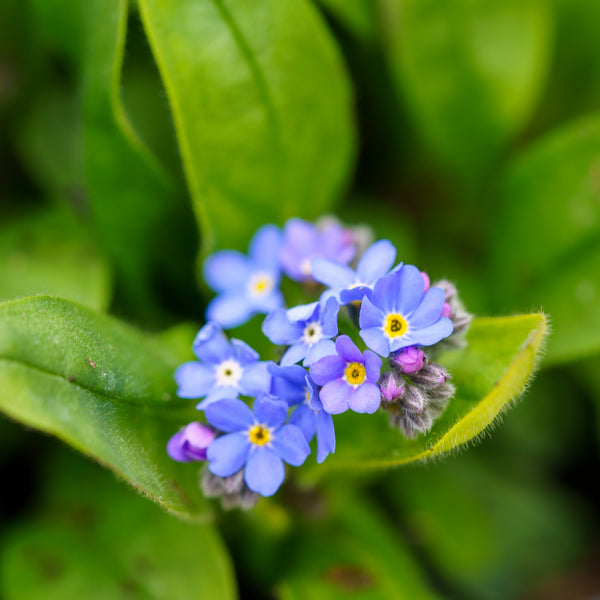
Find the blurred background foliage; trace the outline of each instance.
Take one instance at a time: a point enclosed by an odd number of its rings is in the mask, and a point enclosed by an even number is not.
[[[207,296],[198,275],[199,257],[219,247],[245,248],[256,226],[297,215],[311,219],[330,211],[349,224],[367,224],[397,245],[399,258],[457,283],[467,307],[480,316],[545,310],[554,328],[535,385],[489,437],[456,457],[432,464],[352,476],[337,474],[316,490],[287,487],[279,501],[263,500],[251,513],[219,513],[214,521],[187,525],[166,514],[57,442],[3,418],[0,422],[0,457],[4,482],[0,505],[0,594],[8,600],[28,598],[323,598],[590,599],[600,594],[600,498],[598,450],[600,426],[600,80],[600,5],[594,0],[172,0],[116,1],[4,0],[0,12],[0,300],[40,293],[57,295],[118,316],[153,333],[179,323],[160,338],[178,357],[201,318]],[[258,319],[239,334],[258,347]]]

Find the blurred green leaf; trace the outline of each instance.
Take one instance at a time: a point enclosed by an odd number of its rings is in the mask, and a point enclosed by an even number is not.
[[[576,557],[584,545],[586,511],[576,505],[573,498],[545,479],[538,471],[530,470],[524,473],[507,460],[494,462],[491,455],[483,456],[481,447],[477,452],[465,454],[452,461],[434,465],[426,469],[405,469],[387,477],[385,484],[388,505],[443,576],[459,589],[456,597],[483,600],[500,600],[520,597],[533,582]],[[515,448],[503,458],[517,461],[520,457],[519,448]],[[544,540],[544,551],[540,552],[539,540]]]
[[[467,181],[479,180],[527,120],[535,105],[544,82],[549,60],[552,15],[549,3],[539,0],[524,2],[513,0],[498,2],[463,0],[379,0],[380,18],[387,43],[390,66],[398,86],[406,100],[417,127],[428,144],[450,168]]]
[[[501,190],[498,215],[494,220],[493,269],[494,298],[498,307],[505,308],[507,304],[521,308],[541,305],[551,314],[555,333],[548,347],[548,362],[559,362],[578,358],[600,350],[600,322],[597,307],[600,296],[600,246],[597,241],[600,231],[600,118],[593,116],[567,126],[539,141],[509,169]]]
[[[456,395],[428,433],[411,440],[405,438],[396,430],[389,427],[386,415],[380,411],[366,419],[361,415],[348,412],[336,417],[336,451],[320,466],[310,462],[303,467],[309,478],[322,478],[332,471],[389,467],[415,461],[437,457],[473,440],[490,426],[501,412],[507,409],[513,399],[522,392],[535,367],[539,351],[547,329],[545,316],[541,314],[496,318],[476,318],[467,335],[467,348],[445,353],[438,361],[449,370],[457,389]]]
[[[331,520],[326,524],[305,525],[303,534],[293,542],[288,562],[288,570],[277,589],[282,600],[331,600],[348,597],[359,600],[426,600],[441,599],[440,595],[431,589],[421,569],[400,537],[378,511],[377,507],[358,497],[350,490],[338,490],[328,507]]]
[[[335,45],[314,7],[304,0],[269,0],[262,2],[247,0],[204,2],[184,0],[174,3],[163,0],[139,0],[142,18],[171,103],[183,161],[203,236],[204,251],[219,247],[244,249],[255,230],[267,221],[280,224],[290,216],[316,217],[329,208],[346,180],[354,150],[354,135],[351,117],[351,91],[345,70]]]
[[[31,212],[25,216],[5,219],[0,228],[0,301],[42,293],[60,296],[86,305],[97,310],[104,310],[107,306],[110,294],[110,282],[107,268],[86,231],[70,212],[62,207]]]
[[[115,483],[107,474],[101,473],[91,464],[80,464],[71,459],[61,473],[53,468],[50,496],[39,516],[18,526],[5,538],[0,561],[0,591],[5,600],[30,600],[43,598],[50,600],[93,600],[145,598],[170,600],[206,598],[225,600],[237,597],[232,569],[224,546],[212,525],[178,521]]]
[[[372,0],[318,0],[318,3],[329,12],[346,28],[360,39],[374,39],[377,35],[377,22],[376,18],[375,5]]]
[[[156,337],[146,335],[109,317],[97,314],[79,305],[53,297],[37,296],[0,304],[0,406],[5,413],[27,425],[55,435],[110,468],[138,489],[175,513],[191,515],[206,511],[206,503],[199,489],[198,470],[171,460],[166,453],[166,442],[179,428],[198,416],[190,403],[176,398],[173,374],[181,359]]]

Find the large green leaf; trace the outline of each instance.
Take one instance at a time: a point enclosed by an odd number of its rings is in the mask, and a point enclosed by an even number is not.
[[[291,554],[287,563],[287,570],[278,589],[281,600],[302,600],[306,598],[317,600],[333,600],[346,597],[364,600],[432,600],[441,598],[426,581],[424,574],[401,537],[399,529],[394,532],[392,524],[386,521],[375,506],[356,496],[352,490],[338,489],[337,493],[328,499],[327,512],[332,518],[328,525],[318,522],[305,525],[303,533],[291,545]]]
[[[544,81],[549,57],[550,5],[542,0],[490,2],[483,0],[381,0],[379,4],[391,69],[400,90],[407,101],[416,126],[430,146],[458,174],[469,179],[478,178],[522,126],[534,107]]]
[[[171,460],[164,450],[168,439],[183,425],[198,417],[188,402],[176,399],[173,372],[181,360],[160,338],[146,335],[104,315],[98,315],[82,306],[54,297],[37,296],[0,304],[0,407],[5,413],[29,426],[53,434],[112,469],[137,488],[173,512],[190,515],[202,513],[207,507],[199,488],[197,469]]]
[[[595,115],[569,125],[539,141],[512,166],[506,175],[501,190],[498,215],[494,220],[493,258],[494,266],[492,283],[496,285],[494,297],[498,306],[508,304],[522,308],[540,304],[551,314],[556,332],[548,347],[548,361],[556,362],[580,357],[600,350],[600,329],[597,306],[600,295],[600,247],[597,242],[600,230],[600,118]]]
[[[86,231],[70,212],[61,208],[42,210],[22,217],[6,219],[0,228],[0,301],[42,293],[57,295],[78,302],[99,310],[105,309],[109,299],[109,278],[107,268],[90,239]]]
[[[170,100],[185,169],[203,234],[205,251],[215,247],[245,248],[253,232],[267,221],[281,223],[290,216],[313,218],[327,210],[340,191],[353,155],[354,136],[351,118],[351,96],[349,82],[337,49],[314,7],[305,0],[201,0],[139,0],[141,15]]]
[[[396,430],[389,427],[386,415],[380,412],[373,415],[362,415],[348,412],[335,418],[336,436],[336,452],[322,464],[304,468],[310,478],[321,478],[331,471],[388,467],[438,457],[478,437],[523,390],[536,364],[538,353],[547,329],[546,319],[543,313],[499,318],[476,318],[467,336],[468,346],[463,349],[446,353],[438,360],[450,371],[458,391],[429,433],[410,440],[405,438]]]
[[[217,600],[229,600],[236,597],[234,575],[224,546],[212,524],[181,522],[125,490],[91,464],[82,464],[72,456],[59,470],[52,465],[49,495],[39,515],[15,528],[5,537],[0,557],[0,591],[5,600],[31,600],[43,598],[50,600],[114,600],[138,598],[159,600],[211,598]]]

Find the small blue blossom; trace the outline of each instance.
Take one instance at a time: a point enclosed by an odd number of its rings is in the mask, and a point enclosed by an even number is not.
[[[312,274],[315,280],[329,287],[324,293],[322,300],[331,296],[336,297],[342,305],[355,301],[361,301],[365,296],[370,297],[375,283],[389,272],[393,265],[396,255],[396,249],[389,240],[379,240],[368,248],[358,262],[356,271],[348,266],[327,258],[316,258],[311,261]]]
[[[204,264],[204,276],[207,283],[218,295],[207,306],[207,320],[215,322],[225,328],[231,328],[243,324],[253,315],[259,313],[268,313],[284,304],[282,294],[279,288],[280,275],[279,254],[281,242],[281,234],[278,228],[272,225],[266,225],[257,231],[249,245],[248,256],[236,251],[230,250],[219,251],[209,257]]]
[[[291,218],[284,227],[283,240],[280,254],[281,264],[285,273],[293,280],[302,282],[313,281],[311,269],[311,259],[318,257],[330,258],[344,264],[351,261],[356,253],[352,232],[335,222],[331,222],[319,228],[313,224],[297,218]]]
[[[359,413],[374,413],[380,405],[381,397],[380,390],[377,384],[380,374],[382,362],[380,357],[368,350],[362,353],[347,335],[338,336],[335,344],[337,354],[322,358],[310,367],[310,374],[314,382],[318,385],[323,386],[319,394],[324,410],[331,414],[339,414],[349,409]]]
[[[294,407],[289,423],[299,427],[309,444],[316,435],[317,441],[317,463],[322,463],[329,454],[335,452],[335,433],[332,416],[324,410],[319,397],[318,389],[304,368],[298,365],[286,366],[282,367],[271,363],[269,370],[273,377],[272,394],[287,401],[290,407]]]
[[[198,333],[194,341],[193,350],[200,361],[193,361],[182,364],[175,372],[175,379],[178,386],[177,395],[182,398],[206,398],[196,406],[199,410],[203,410],[212,403],[223,398],[235,398],[239,395],[253,396],[270,391],[271,377],[268,371],[268,362],[259,362],[259,355],[245,343],[236,339],[229,341],[217,324],[207,323]]]
[[[220,477],[229,477],[244,468],[244,479],[249,489],[264,496],[271,496],[280,488],[285,476],[284,462],[294,466],[301,466],[311,451],[302,431],[296,426],[291,424],[284,425],[288,412],[288,404],[265,394],[258,397],[254,405],[254,413],[243,401],[236,399],[225,399],[210,405],[206,410],[206,416],[209,423],[225,434],[215,440],[209,447],[207,451],[210,472]]]
[[[361,307],[359,321],[361,329],[360,335],[369,347],[383,357],[387,357],[390,353],[411,345],[430,346],[449,336],[453,330],[452,320],[442,316],[445,300],[445,291],[438,287],[431,287],[425,292],[425,283],[420,271],[413,265],[404,265],[400,270],[394,271],[378,281],[370,298],[364,298]]]
[[[273,343],[290,346],[280,361],[283,366],[292,365],[304,359],[303,365],[308,366],[323,356],[331,354],[335,351],[332,339],[338,332],[337,320],[339,309],[339,304],[335,298],[331,298],[323,305],[316,303],[293,308],[286,312],[284,309],[278,309],[269,314],[263,323],[262,328],[263,332]]]

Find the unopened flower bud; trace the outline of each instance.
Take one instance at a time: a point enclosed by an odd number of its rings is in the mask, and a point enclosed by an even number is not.
[[[428,431],[431,427],[433,423],[433,419],[428,410],[421,413],[412,413],[408,411],[405,411],[401,413],[390,415],[390,424],[395,427],[401,430],[404,435],[408,438],[414,438],[419,434]]]
[[[405,374],[414,373],[421,370],[427,359],[425,353],[416,346],[410,346],[393,353],[390,357],[390,363],[392,367]]]
[[[405,387],[404,394],[400,401],[403,408],[412,413],[421,413],[424,411],[427,404],[427,397],[421,389],[415,386],[407,385]]]
[[[450,377],[446,370],[438,364],[432,363],[428,363],[419,371],[410,375],[410,379],[417,385],[427,390],[434,389],[441,387]]]
[[[378,384],[381,392],[382,399],[388,402],[393,402],[399,400],[403,395],[405,386],[403,378],[393,371],[388,371],[383,374]]]
[[[430,279],[427,273],[423,271],[421,271],[421,275],[423,279],[424,283],[424,292],[428,291],[431,286],[431,284]]]
[[[452,318],[452,309],[451,305],[447,302],[445,302],[442,309],[441,316],[448,318]]]
[[[259,495],[248,488],[244,480],[244,473],[243,469],[228,477],[220,477],[213,474],[206,468],[202,475],[201,482],[201,486],[204,493],[207,497],[214,498],[219,497],[224,508],[229,509],[239,507],[244,509],[251,508],[257,502]]]
[[[445,405],[455,394],[456,390],[455,386],[448,382],[446,382],[440,387],[434,389],[428,390],[428,397],[430,401],[430,404],[441,405]]]
[[[445,293],[445,297],[446,301],[452,305],[452,302],[457,295],[457,290],[454,284],[447,280],[440,280],[433,285],[442,289]]]
[[[197,422],[192,422],[171,437],[167,445],[167,452],[172,459],[180,462],[203,461],[207,459],[206,452],[208,447],[216,437],[217,433],[210,427]]]

